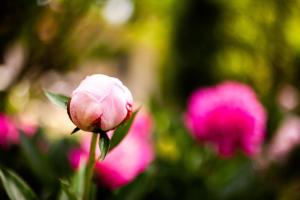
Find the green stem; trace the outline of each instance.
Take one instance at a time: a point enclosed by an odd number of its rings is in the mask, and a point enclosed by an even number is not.
[[[100,134],[94,133],[93,133],[90,145],[90,151],[88,161],[86,166],[85,173],[84,187],[83,200],[87,200],[89,199],[91,183],[94,169],[95,161],[95,155],[96,147],[98,136]]]

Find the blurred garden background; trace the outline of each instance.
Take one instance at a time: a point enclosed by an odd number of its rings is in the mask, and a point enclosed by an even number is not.
[[[74,127],[65,110],[55,107],[45,98],[44,89],[69,96],[83,78],[91,74],[99,73],[117,77],[131,90],[136,105],[141,106],[152,118],[152,138],[154,147],[155,157],[151,164],[131,182],[117,189],[109,189],[96,181],[96,199],[234,199],[268,199],[295,200],[300,199],[300,112],[299,104],[300,74],[300,0],[239,0],[233,1],[215,0],[17,0],[2,0],[0,11],[0,165],[12,169],[29,184],[41,199],[60,199],[61,195],[59,179],[71,177],[74,172],[68,158],[68,151],[77,146],[83,131],[70,135]],[[192,137],[184,124],[184,114],[187,108],[188,98],[194,90],[200,87],[215,85],[227,80],[238,81],[252,87],[267,113],[267,128],[261,152],[257,155],[249,157],[240,152],[229,158],[220,157],[211,147],[199,143]],[[18,130],[16,138],[11,139],[1,119],[7,116]],[[0,199],[7,199],[4,189],[0,185]]]

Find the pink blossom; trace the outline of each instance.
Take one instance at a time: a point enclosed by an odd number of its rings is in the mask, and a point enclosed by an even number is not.
[[[290,115],[292,116],[287,116],[280,125],[274,136],[268,149],[267,155],[269,160],[274,161],[284,161],[290,151],[292,151],[296,146],[300,144],[300,119],[298,116],[294,116]]]
[[[98,177],[103,184],[107,187],[111,189],[115,189],[123,186],[134,180],[134,178],[144,171],[150,164],[154,158],[154,152],[151,140],[151,127],[152,125],[150,117],[144,113],[139,113],[135,119],[129,132],[127,135],[117,147],[110,152],[109,152],[104,161],[97,161],[95,167],[95,171]],[[69,157],[71,164],[74,168],[78,168],[81,162],[86,160],[88,155],[89,147],[90,135],[85,135],[82,141],[80,149],[74,149],[69,153]],[[97,157],[101,154],[98,150]]]
[[[33,122],[33,121],[20,118],[16,122],[16,124],[19,130],[21,130],[26,136],[31,137],[35,135],[38,129],[38,127],[37,123]]]
[[[88,131],[93,131],[99,129],[106,131],[113,129],[120,124],[129,117],[132,111],[132,105],[133,101],[132,96],[128,88],[123,85],[121,81],[115,78],[100,74],[97,74],[86,77],[80,84],[73,92],[72,95],[71,100],[68,107],[68,111],[70,118],[77,127],[83,130]]]
[[[206,143],[212,145],[221,156],[228,157],[232,156],[238,148],[240,149],[249,156],[256,154],[260,149],[261,144],[263,141],[265,132],[266,114],[264,108],[257,98],[255,93],[249,86],[236,82],[227,81],[218,85],[210,87],[197,89],[188,100],[188,108],[185,114],[185,123],[193,137],[198,141],[202,143]]]
[[[71,149],[68,153],[68,157],[70,164],[73,169],[78,169],[80,166],[82,162],[86,161],[88,154],[87,156],[87,152],[80,148],[73,148],[75,149]],[[86,136],[86,140],[88,140],[91,138],[87,138]]]
[[[299,94],[297,90],[294,86],[290,85],[284,85],[279,91],[278,95],[277,96],[277,100],[280,106],[286,110],[286,111],[290,111],[295,109],[298,105],[299,99]]]
[[[19,142],[19,133],[17,128],[14,123],[12,119],[6,115],[1,113],[0,114],[0,146],[2,149],[6,149],[10,147],[13,144],[18,144]]]
[[[16,145],[20,143],[20,131],[28,137],[31,137],[36,133],[37,129],[37,125],[23,121],[24,122],[21,122],[3,113],[0,113],[0,147],[3,149],[7,149],[12,145]]]

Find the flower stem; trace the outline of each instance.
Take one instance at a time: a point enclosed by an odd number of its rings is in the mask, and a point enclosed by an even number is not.
[[[84,187],[83,200],[87,200],[89,199],[91,183],[94,169],[95,161],[95,155],[96,147],[98,136],[100,134],[94,133],[93,133],[90,145],[90,149],[89,156],[85,171]]]

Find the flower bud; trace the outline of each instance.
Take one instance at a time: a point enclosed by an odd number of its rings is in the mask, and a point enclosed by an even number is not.
[[[145,171],[147,167],[149,167],[155,156],[154,154],[153,143],[151,139],[152,120],[149,114],[145,113],[138,113],[128,133],[118,146],[115,147],[112,151],[107,154],[106,158],[102,161],[96,161],[95,168],[96,175],[104,186],[110,189],[116,189],[126,185],[133,181],[138,175]],[[84,134],[81,143],[81,147],[72,149],[68,155],[71,166],[75,169],[78,169],[81,165],[87,161],[89,153],[91,136],[86,134]],[[100,149],[96,153],[96,157],[100,156]],[[108,135],[111,136],[112,132],[109,132]]]
[[[132,111],[132,107],[133,99],[131,94],[127,87],[123,85],[121,81],[115,78],[100,74],[97,74],[86,77],[80,84],[77,88],[73,91],[71,99],[68,106],[68,113],[70,118],[75,125],[82,130],[91,132],[99,130],[106,131],[111,130],[118,126],[126,119],[131,115]]]

